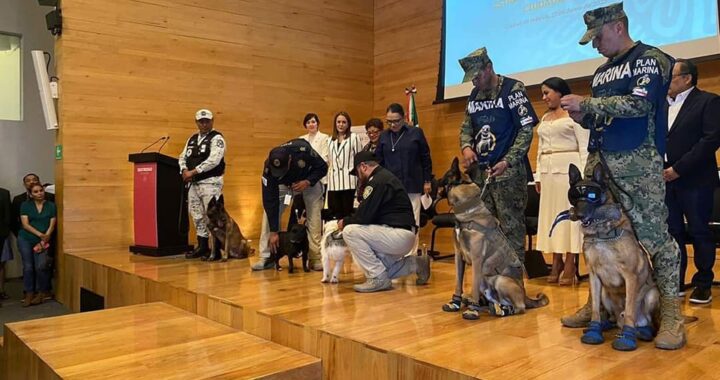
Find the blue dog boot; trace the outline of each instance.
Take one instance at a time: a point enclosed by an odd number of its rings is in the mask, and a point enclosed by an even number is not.
[[[588,326],[584,331],[584,333],[581,337],[581,342],[585,344],[589,344],[594,345],[603,344],[604,340],[602,333],[602,323],[599,321],[591,321]]]
[[[612,346],[615,349],[621,351],[632,351],[637,349],[637,330],[633,327],[625,325],[622,330],[617,336],[617,338],[613,341]]]
[[[600,323],[602,333],[603,332],[608,331],[616,327],[617,327],[616,324],[613,323],[608,320],[602,320]],[[588,330],[588,328],[584,328],[586,329],[583,329],[583,333],[587,332]]]
[[[655,330],[650,326],[641,326],[636,328],[637,334],[637,339],[641,341],[648,342],[650,342],[654,340],[655,334]]]

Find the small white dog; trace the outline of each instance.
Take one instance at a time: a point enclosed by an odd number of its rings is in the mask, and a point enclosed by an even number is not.
[[[344,260],[348,252],[347,246],[342,238],[342,232],[338,231],[338,224],[337,220],[332,220],[325,223],[323,236],[321,242],[321,253],[323,269],[323,274],[322,283],[332,283],[334,284],[339,282],[338,277],[343,265]],[[334,268],[331,268],[331,259],[335,263]]]

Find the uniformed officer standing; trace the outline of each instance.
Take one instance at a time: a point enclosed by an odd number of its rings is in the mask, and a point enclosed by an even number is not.
[[[210,257],[209,242],[209,233],[204,219],[206,212],[206,208],[211,198],[218,197],[222,194],[223,183],[223,176],[225,168],[224,156],[226,147],[224,139],[221,133],[213,129],[213,113],[207,109],[199,109],[194,116],[199,132],[189,138],[179,158],[179,164],[184,182],[189,184],[188,197],[190,215],[194,222],[197,234],[198,246],[193,252],[186,254],[186,258],[207,257],[216,260],[220,258],[219,251]],[[219,248],[221,244],[213,244]]]
[[[519,259],[524,263],[525,251],[525,210],[527,199],[527,154],[533,135],[532,128],[538,123],[538,119],[527,95],[523,83],[516,80],[496,74],[491,61],[484,47],[473,52],[468,56],[458,61],[465,72],[463,83],[472,80],[474,87],[468,100],[465,119],[460,128],[460,145],[466,166],[476,161],[483,170],[481,176],[473,179],[481,188],[489,181],[483,200],[490,211],[499,221],[501,230],[508,238]]]
[[[579,42],[583,45],[590,42],[608,61],[597,69],[592,81],[592,97],[586,98],[576,95],[567,95],[561,99],[561,104],[581,126],[591,129],[586,174],[590,173],[598,162],[604,163],[611,176],[611,188],[617,199],[621,200],[638,238],[652,258],[653,276],[659,287],[661,298],[661,326],[655,341],[656,348],[679,349],[686,343],[686,337],[677,293],[679,280],[679,248],[668,232],[667,220],[668,212],[664,202],[665,188],[662,175],[664,147],[668,121],[666,99],[674,60],[658,49],[632,40],[628,32],[628,21],[621,2],[612,5],[588,11],[583,15],[588,30]],[[570,327],[587,326],[591,318],[589,299],[587,304],[574,315],[562,318],[563,324]]]
[[[367,282],[353,286],[355,291],[368,293],[392,289],[392,279],[416,273],[416,284],[425,285],[430,277],[430,263],[429,256],[407,255],[415,243],[417,228],[411,202],[403,184],[392,172],[378,165],[378,159],[372,152],[362,151],[354,156],[354,167],[350,174],[359,176],[361,183],[365,183],[363,199],[355,213],[341,220],[337,225],[343,232],[343,238],[352,254],[354,261],[363,271]]]
[[[322,265],[320,256],[321,222],[321,212],[323,205],[323,185],[319,182],[327,173],[327,164],[319,154],[311,147],[310,143],[302,139],[294,139],[271,150],[268,158],[264,164],[262,179],[262,190],[264,213],[260,241],[260,259],[252,266],[252,270],[261,270],[273,268],[274,264],[270,259],[272,253],[279,247],[279,222],[285,207],[289,205],[294,193],[302,193],[306,208],[310,266],[313,270],[322,271]]]

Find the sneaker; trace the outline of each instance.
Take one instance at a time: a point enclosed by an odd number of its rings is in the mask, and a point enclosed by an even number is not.
[[[274,262],[268,258],[261,258],[250,267],[254,271],[260,271],[264,270],[271,269],[274,267]]]
[[[416,267],[417,265],[416,274],[417,274],[416,285],[423,285],[427,284],[431,274],[430,265],[430,256],[426,255],[421,256],[416,256]]]
[[[377,277],[373,278],[368,278],[365,283],[356,285],[353,287],[356,292],[364,293],[368,293],[381,291],[388,290],[392,289],[392,283],[385,272],[383,274]]]
[[[712,298],[711,288],[704,288],[696,287],[691,294],[689,299],[690,303],[699,304],[707,304],[711,302]]]

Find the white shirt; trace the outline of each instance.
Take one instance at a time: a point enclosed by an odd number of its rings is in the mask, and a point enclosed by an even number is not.
[[[328,160],[328,155],[330,136],[324,133],[318,131],[311,140],[309,133],[298,137],[309,142],[311,146],[320,156],[327,164]],[[323,184],[327,184],[327,179],[328,178],[324,177],[319,181]]]
[[[680,93],[676,96],[674,100],[668,96],[667,99],[669,104],[668,113],[668,130],[672,127],[681,108],[684,102],[690,93],[695,87],[694,86]]]

